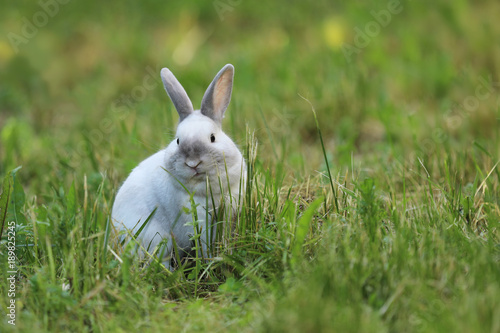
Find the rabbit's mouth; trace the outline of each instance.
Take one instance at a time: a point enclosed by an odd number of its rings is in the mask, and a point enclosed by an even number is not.
[[[198,178],[202,177],[206,175],[206,172],[205,172],[198,170],[193,170],[194,173],[191,178]]]

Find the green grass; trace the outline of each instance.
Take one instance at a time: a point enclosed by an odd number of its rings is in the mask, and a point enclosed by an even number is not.
[[[401,1],[401,10],[348,60],[341,46],[356,45],[358,29],[364,31],[375,13],[389,9],[389,1],[336,3],[330,1],[261,3],[220,1],[167,4],[163,2],[68,2],[15,53],[7,34],[22,34],[24,16],[29,22],[41,8],[36,2],[24,1],[2,5],[0,16],[0,175],[2,182],[0,264],[0,332],[104,332],[152,331],[195,332],[500,332],[500,59],[498,7],[495,1]],[[239,144],[249,164],[249,183],[234,235],[215,248],[220,258],[206,262],[199,257],[172,274],[156,263],[143,267],[133,258],[119,252],[110,238],[108,219],[116,190],[134,166],[172,140],[178,117],[159,80],[159,68],[169,67],[185,87],[196,108],[213,75],[227,62],[235,65],[235,86],[223,129]],[[5,314],[9,303],[8,235],[9,222],[16,221],[16,326],[9,325]],[[220,16],[217,10],[221,3],[231,5]]]

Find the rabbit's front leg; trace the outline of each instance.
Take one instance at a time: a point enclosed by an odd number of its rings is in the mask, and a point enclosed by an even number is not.
[[[199,233],[198,242],[199,240],[199,249],[202,252],[198,254],[206,259],[212,257],[210,249],[212,241],[214,237],[213,236],[214,228],[211,228],[212,222],[212,216],[204,206],[200,205],[197,208],[198,223],[198,227],[196,233]]]

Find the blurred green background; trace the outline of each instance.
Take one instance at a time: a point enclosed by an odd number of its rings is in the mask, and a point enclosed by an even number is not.
[[[463,152],[475,144],[492,156],[499,156],[499,114],[500,28],[497,1],[290,1],[256,2],[227,0],[180,2],[140,1],[73,1],[67,3],[20,1],[3,3],[0,15],[0,134],[0,176],[19,165],[23,166],[21,180],[31,195],[47,192],[46,184],[60,181],[66,185],[86,174],[91,178],[105,172],[116,186],[140,160],[167,144],[172,137],[178,117],[159,80],[159,69],[169,67],[184,86],[197,108],[211,79],[224,64],[231,63],[237,68],[232,102],[224,124],[226,132],[243,146],[246,126],[255,131],[260,145],[259,161],[271,166],[280,160],[299,178],[324,167],[311,108],[301,96],[309,100],[317,112],[329,157],[335,170],[353,167],[376,169],[379,162],[395,160],[412,163],[419,157],[426,163],[446,151]]]

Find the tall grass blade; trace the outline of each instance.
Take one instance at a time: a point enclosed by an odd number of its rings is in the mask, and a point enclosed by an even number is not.
[[[334,201],[337,214],[340,214],[337,193],[334,186],[329,163],[325,148],[323,139],[316,113],[315,109],[311,102],[303,96],[299,95],[299,96],[307,102],[310,106],[312,110],[321,145],[324,159],[325,161],[331,187],[334,198]]]

